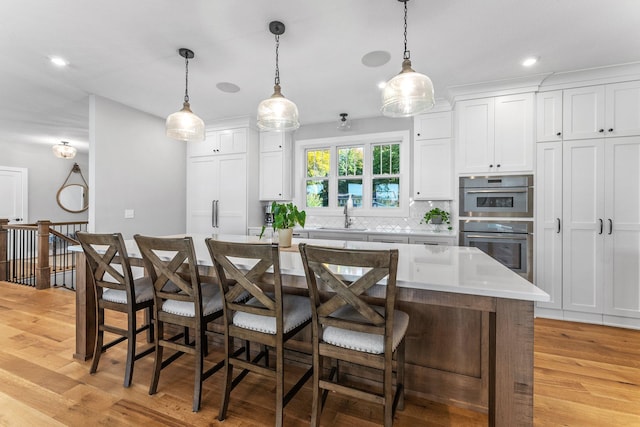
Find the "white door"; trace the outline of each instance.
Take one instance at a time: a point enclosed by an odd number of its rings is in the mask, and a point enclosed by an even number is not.
[[[563,141],[563,255],[563,309],[568,310],[601,314],[603,310],[604,258],[604,166],[604,139],[589,140]]]
[[[549,294],[551,298],[549,302],[537,302],[538,307],[561,309],[562,305],[562,217],[562,167],[562,141],[557,141],[537,144],[536,196],[536,228],[535,232],[536,254],[535,259],[536,265],[535,284]]]
[[[533,171],[534,143],[534,132],[533,128],[534,118],[534,97],[533,93],[495,97],[495,118],[494,165],[493,172],[514,172]]]
[[[187,169],[187,234],[210,234],[214,232],[214,224],[215,222],[213,205],[218,198],[218,183],[216,173],[219,161],[217,156],[205,156],[201,157],[192,157],[188,160]]]
[[[537,100],[536,104],[537,112],[536,117],[537,125],[536,140],[540,142],[557,141],[562,139],[562,90],[556,90],[558,91],[541,92],[537,94]]]
[[[606,132],[607,136],[625,136],[640,135],[640,82],[635,81],[606,85]]]
[[[283,189],[284,187],[284,154],[281,148],[279,151],[274,151],[262,152],[260,155],[260,170],[259,193],[260,200],[272,201],[281,200],[290,195],[288,193],[285,197]]]
[[[452,170],[451,139],[445,137],[444,139],[416,140],[414,146],[413,164],[414,180],[414,200],[453,200],[452,179],[453,175]]]
[[[218,194],[216,210],[216,221],[218,226],[217,233],[226,234],[235,234],[244,235],[247,231],[247,175],[246,154],[233,154],[235,155],[220,156],[217,170],[216,181],[218,188]]]
[[[24,224],[28,223],[28,170],[25,168],[17,168],[0,166],[0,219],[9,219],[10,224]]]
[[[640,137],[635,137],[609,138],[605,144],[605,255],[605,313],[615,315],[640,318]]]
[[[600,138],[604,136],[605,128],[605,90],[604,86],[591,86],[564,90],[563,95],[563,140],[591,138]]]
[[[456,106],[458,155],[460,173],[485,173],[494,171],[494,98],[458,102]]]

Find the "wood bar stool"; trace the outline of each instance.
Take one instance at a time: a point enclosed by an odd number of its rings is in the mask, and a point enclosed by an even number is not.
[[[105,234],[96,234],[84,232],[78,232],[77,237],[84,251],[89,269],[93,278],[92,282],[96,303],[96,317],[97,331],[90,373],[95,374],[102,353],[116,344],[127,340],[127,356],[125,367],[124,387],[129,387],[132,380],[135,361],[153,352],[153,345],[136,354],[136,338],[137,334],[146,330],[148,343],[154,342],[154,332],[151,326],[153,299],[153,293],[151,280],[148,275],[134,280],[128,256],[121,233]],[[127,329],[105,323],[105,309],[127,314]],[[146,310],[145,316],[147,321],[138,329],[136,313],[141,310]],[[116,339],[104,344],[104,331],[120,336]]]
[[[156,393],[161,371],[183,354],[187,353],[195,356],[195,373],[193,403],[193,411],[197,412],[200,407],[202,392],[202,382],[224,366],[224,361],[219,362],[208,370],[204,371],[204,357],[208,352],[206,332],[209,323],[222,316],[223,312],[222,298],[217,284],[201,282],[192,237],[166,238],[150,237],[135,235],[135,239],[143,257],[144,263],[153,283],[155,330],[156,334],[154,372],[149,391],[151,395]],[[175,325],[178,330],[182,327],[184,332],[170,337],[165,337],[165,325]],[[164,347],[175,351],[171,356],[163,360]],[[189,330],[193,330],[194,340],[190,339]]]
[[[311,317],[311,310],[307,297],[284,294],[281,281],[278,244],[253,244],[224,242],[208,238],[206,241],[224,296],[225,356],[225,385],[221,408],[218,418],[221,421],[225,419],[232,389],[251,371],[276,379],[275,425],[279,427],[283,425],[283,409],[313,373],[312,367],[306,371],[288,392],[284,394],[284,343],[309,324]],[[244,348],[246,352],[243,358],[235,351],[235,338],[262,344],[263,349],[254,359],[250,360],[248,344]],[[244,290],[252,296],[248,301],[240,303],[236,301],[239,293]],[[269,366],[269,348],[275,349],[275,368]],[[228,278],[235,280],[237,284],[235,290],[227,286]],[[233,379],[234,366],[243,370]],[[273,266],[273,274],[266,273]],[[261,358],[265,358],[265,364],[260,364]],[[265,292],[264,288],[274,288]]]
[[[322,408],[328,390],[382,405],[384,409],[384,426],[392,427],[395,408],[404,408],[404,339],[409,321],[409,315],[395,309],[398,250],[362,250],[326,248],[300,243],[299,248],[302,258],[310,294],[312,312],[313,358],[314,374],[311,426],[319,426]],[[326,376],[323,367],[324,358],[334,359],[339,367],[340,360],[382,371],[382,394],[368,387],[342,383],[336,367]],[[384,306],[372,305],[366,297],[366,291],[386,278]],[[335,294],[324,301],[319,293],[323,291],[330,291]],[[396,382],[395,393],[393,387],[393,367],[394,359],[396,364]]]

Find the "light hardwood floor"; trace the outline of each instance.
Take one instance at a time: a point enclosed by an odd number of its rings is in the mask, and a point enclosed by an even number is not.
[[[232,394],[227,420],[223,424],[216,421],[221,395],[220,372],[205,382],[202,409],[197,413],[191,412],[193,376],[179,374],[192,371],[193,359],[186,355],[162,373],[157,394],[149,397],[148,388],[153,360],[150,356],[137,362],[132,385],[128,390],[122,387],[125,350],[122,344],[104,354],[96,375],[89,375],[89,362],[79,362],[71,358],[74,348],[74,292],[63,289],[41,290],[0,282],[0,425],[18,426],[97,425],[238,426],[266,426],[274,424],[273,381],[251,374]],[[535,324],[535,341],[534,424],[538,426],[607,426],[640,425],[640,331],[538,319]],[[486,415],[409,397],[404,411],[396,413],[395,426],[481,426],[487,423]],[[377,407],[358,401],[330,395],[322,419],[323,425],[332,426],[364,427],[381,425],[382,411]],[[285,426],[307,426],[309,421],[311,393],[308,383],[285,409]],[[214,349],[206,360],[217,361],[223,354]]]

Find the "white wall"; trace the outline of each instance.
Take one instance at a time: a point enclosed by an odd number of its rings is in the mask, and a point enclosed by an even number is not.
[[[78,163],[86,181],[89,177],[88,170],[88,154],[79,152],[74,159],[59,159],[53,155],[51,145],[19,142],[0,141],[0,165],[28,169],[28,219],[31,224],[39,220],[50,220],[54,222],[85,221],[88,217],[87,211],[80,213],[72,213],[64,211],[57,203],[56,196],[59,189],[67,177],[74,163]],[[81,183],[81,179],[75,172],[70,178],[70,183]],[[88,197],[92,198],[92,189],[90,188]]]
[[[90,95],[90,150],[89,154],[90,170],[89,184],[94,196],[90,198],[89,213],[90,230],[97,232],[121,232],[126,239],[137,233],[151,235],[167,235],[184,233],[186,225],[186,195],[186,144],[165,137],[164,120],[124,105],[96,95]],[[135,218],[124,219],[125,209],[134,209]]]

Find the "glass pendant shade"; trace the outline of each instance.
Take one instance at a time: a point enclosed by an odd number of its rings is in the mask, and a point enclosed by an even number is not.
[[[393,117],[407,117],[420,114],[432,108],[435,105],[433,84],[429,78],[425,75],[414,71],[411,67],[411,61],[406,58],[403,62],[402,71],[387,82],[383,92],[381,109],[384,116]]]
[[[257,125],[260,130],[267,131],[277,131],[284,132],[296,130],[300,127],[298,109],[296,104],[284,97],[281,93],[280,87],[277,83],[274,87],[274,92],[271,97],[262,101],[258,106]]]
[[[184,102],[183,107],[180,111],[174,113],[168,116],[166,122],[166,135],[171,138],[178,140],[187,142],[196,141],[203,141],[205,138],[205,126],[203,120],[193,113],[188,102]]]
[[[77,149],[73,147],[68,145],[69,142],[63,141],[61,143],[53,146],[52,150],[55,156],[59,158],[70,159],[74,158],[77,152]]]

